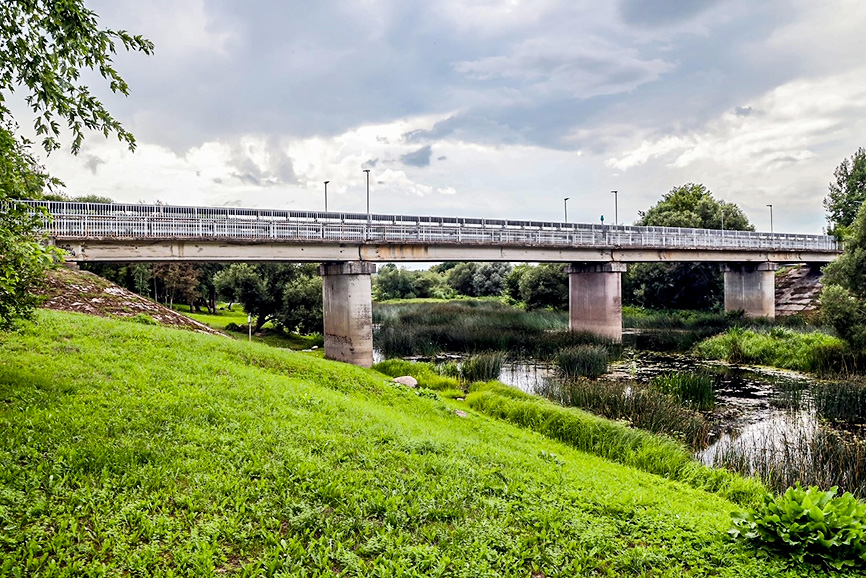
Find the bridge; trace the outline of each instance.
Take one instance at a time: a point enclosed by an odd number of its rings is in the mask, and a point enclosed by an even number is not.
[[[824,264],[834,259],[842,249],[832,236],[659,227],[646,227],[493,219],[273,210],[249,208],[27,201],[34,211],[44,209],[44,229],[51,240],[65,251],[68,262],[194,261],[211,262],[287,261],[322,263],[326,357],[363,365],[372,364],[371,277],[377,262],[490,261],[567,263],[570,283],[570,329],[588,331],[617,340],[621,338],[621,274],[631,262],[716,262],[725,270],[725,306],[727,311],[742,310],[749,316],[774,317],[774,270],[782,263]]]

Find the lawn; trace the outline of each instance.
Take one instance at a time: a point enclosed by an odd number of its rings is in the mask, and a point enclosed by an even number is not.
[[[570,577],[575,576],[781,576],[822,575],[813,567],[786,568],[784,560],[760,557],[723,537],[736,506],[713,494],[585,453],[536,433],[476,412],[464,403],[391,384],[382,374],[264,345],[117,320],[41,311],[36,324],[0,337],[0,576],[466,576]]]
[[[188,306],[175,306],[176,311],[217,330],[224,331],[231,336],[237,339],[248,339],[248,333],[240,332],[226,331],[226,326],[231,323],[247,328],[247,314],[240,305],[235,305],[231,311],[224,309],[215,314],[203,313],[191,311]],[[295,350],[308,349],[315,346],[319,347],[323,345],[322,337],[318,335],[309,335],[289,334],[275,329],[269,321],[264,326],[262,332],[251,337],[253,341],[267,344],[272,347],[291,349]]]

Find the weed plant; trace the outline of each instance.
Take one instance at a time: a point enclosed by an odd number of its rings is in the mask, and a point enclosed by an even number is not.
[[[724,333],[701,342],[695,347],[695,351],[699,356],[710,359],[721,359],[730,363],[766,365],[796,370],[821,373],[844,372],[856,369],[855,359],[844,342],[837,338],[820,332],[802,332],[784,328],[775,328],[765,331],[740,328],[733,328]]]
[[[549,380],[539,393],[550,399],[567,407],[575,407],[609,419],[624,421],[632,426],[652,433],[668,435],[696,449],[704,448],[710,439],[711,425],[699,414],[682,406],[669,395],[650,389],[642,383],[630,382],[578,379],[574,380]]]
[[[467,383],[495,380],[499,378],[501,372],[504,356],[501,352],[488,352],[471,356],[463,361],[460,367],[460,374],[463,380]]]
[[[770,435],[752,441],[738,440],[717,449],[712,458],[712,466],[760,478],[771,490],[781,492],[797,483],[827,487],[836,486],[861,498],[866,498],[866,440],[852,433],[822,427],[816,428],[800,424],[794,427],[779,428]]]
[[[440,396],[438,400],[390,382],[377,372],[254,343],[122,321],[40,311],[37,322],[0,338],[0,576],[176,576],[402,576],[406,577],[651,575],[782,576],[787,562],[777,558],[761,559],[723,538],[733,506],[723,495],[748,505],[757,484],[726,472],[698,467],[675,442],[544,402],[513,399],[515,405],[495,410],[523,428],[490,418]],[[594,452],[719,493],[709,494],[585,452]]]
[[[561,350],[557,353],[555,361],[559,374],[563,377],[569,379],[580,377],[595,378],[608,372],[609,355],[606,347],[597,345],[580,345]]]
[[[846,380],[838,381],[816,382],[811,387],[811,394],[815,410],[821,417],[850,424],[866,424],[866,381],[862,378],[852,378]]]
[[[715,378],[710,374],[699,372],[673,372],[651,378],[649,385],[651,388],[671,396],[681,403],[700,411],[707,411],[712,410],[715,404],[714,388]]]
[[[734,538],[748,542],[764,550],[790,556],[796,561],[815,560],[835,569],[866,568],[866,503],[858,502],[850,492],[836,498],[837,487],[822,492],[816,485],[804,490],[798,482],[795,487],[788,488],[783,495],[776,497],[766,495],[761,505],[753,511],[733,514],[733,527],[729,532]]]

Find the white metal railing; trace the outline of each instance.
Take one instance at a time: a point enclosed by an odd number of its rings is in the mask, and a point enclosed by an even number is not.
[[[492,219],[296,211],[133,204],[110,204],[44,201],[24,201],[34,207],[45,207],[51,218],[45,220],[44,227],[48,235],[60,240],[117,238],[122,239],[229,239],[259,241],[285,240],[290,241],[407,244],[480,244],[567,247],[579,246],[621,248],[765,250],[839,252],[842,246],[831,236],[661,227],[645,227]]]

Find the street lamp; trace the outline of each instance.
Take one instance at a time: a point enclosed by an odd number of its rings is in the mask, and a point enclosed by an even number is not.
[[[362,169],[366,174],[366,201],[367,201],[366,205],[368,217],[368,222],[371,221],[370,206],[370,180],[369,182],[370,174],[370,169]]]
[[[327,192],[327,188],[329,181],[324,181],[324,212],[328,212]]]
[[[567,201],[570,199],[567,197],[565,198],[564,199],[564,222],[568,223],[567,208]]]
[[[614,190],[610,192],[615,195],[615,216],[614,225],[618,225],[618,190]]]
[[[769,207],[770,219],[770,229],[771,235],[773,232],[773,206],[772,204],[768,204],[765,206]]]

